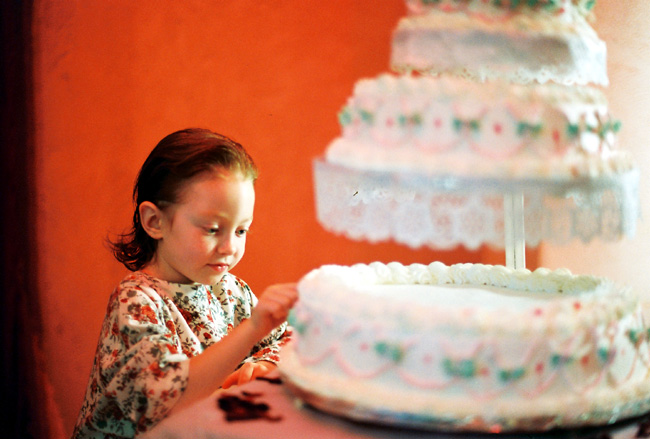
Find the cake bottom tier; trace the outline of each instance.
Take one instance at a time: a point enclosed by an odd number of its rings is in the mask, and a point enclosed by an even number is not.
[[[609,424],[650,411],[650,331],[642,305],[635,293],[604,278],[572,274],[567,270],[527,270],[477,264],[445,265],[437,261],[428,265],[373,262],[351,266],[326,265],[311,271],[298,282],[300,298],[288,320],[295,330],[292,342],[283,348],[280,370],[297,394],[314,406],[359,420],[442,429],[481,431],[544,431],[549,429]]]
[[[559,429],[605,425],[642,415],[650,411],[650,380],[631,387],[619,389],[604,389],[590,394],[588,399],[568,392],[565,397],[544,397],[525,400],[518,398],[496,398],[488,402],[475,400],[469,395],[454,396],[396,388],[383,387],[375,382],[319,373],[302,366],[290,344],[284,348],[280,370],[285,384],[292,394],[309,405],[321,411],[355,421],[426,430],[487,432],[491,433],[524,431],[537,432]]]

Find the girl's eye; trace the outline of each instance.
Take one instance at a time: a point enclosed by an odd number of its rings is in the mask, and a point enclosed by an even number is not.
[[[217,228],[207,228],[206,230],[208,234],[215,234],[219,232],[219,229]]]
[[[246,229],[239,229],[239,231],[238,229],[236,233],[237,235],[238,236],[243,236],[247,234],[248,232],[248,230]]]

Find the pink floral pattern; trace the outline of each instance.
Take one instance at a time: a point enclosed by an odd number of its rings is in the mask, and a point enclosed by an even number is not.
[[[230,274],[226,274],[221,282],[214,286],[169,283],[136,271],[125,277],[110,297],[84,402],[73,435],[73,439],[90,438],[130,438],[149,429],[165,417],[181,396],[187,383],[190,357],[200,354],[205,348],[218,341],[242,321],[249,318],[257,300],[247,284]],[[279,361],[279,349],[288,339],[290,332],[285,323],[273,331],[255,347],[245,361]]]

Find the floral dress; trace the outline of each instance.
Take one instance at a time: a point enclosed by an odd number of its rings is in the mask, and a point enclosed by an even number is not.
[[[250,316],[257,299],[245,283],[231,274],[226,274],[216,286],[169,283],[140,272],[134,272],[125,277],[110,297],[84,402],[73,435],[73,439],[100,438],[130,438],[149,429],[164,418],[179,399],[187,384],[189,369],[189,358],[200,354],[205,348],[218,341],[242,321]],[[289,332],[285,323],[273,331],[254,348],[244,362],[265,360],[277,363],[280,346],[288,340]]]

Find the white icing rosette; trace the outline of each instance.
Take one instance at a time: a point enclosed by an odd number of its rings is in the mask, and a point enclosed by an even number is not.
[[[525,141],[523,136],[518,134],[518,123],[509,111],[504,107],[498,107],[487,111],[481,118],[481,130],[482,134],[479,141],[472,142],[473,149],[483,156],[493,159],[504,159],[516,155],[524,146]]]
[[[432,102],[422,110],[421,122],[413,130],[413,135],[415,143],[420,150],[427,152],[434,152],[441,153],[454,148],[460,141],[459,137],[454,128],[454,119],[451,107],[448,103],[440,102]]]

